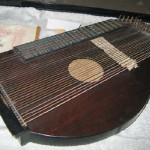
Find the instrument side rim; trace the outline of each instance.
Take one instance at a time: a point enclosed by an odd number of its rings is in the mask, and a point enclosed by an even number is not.
[[[87,136],[81,137],[57,136],[51,136],[39,133],[34,132],[30,130],[24,131],[18,134],[20,141],[20,142],[22,146],[28,143],[29,142],[37,143],[46,145],[61,146],[68,146],[68,145],[72,146],[79,145],[88,144],[99,141],[99,140],[103,140],[112,136],[119,133],[127,128],[132,124],[133,124],[143,111],[144,110],[146,106],[149,101],[149,98],[148,98],[146,103],[142,109],[137,113],[137,115],[132,118],[125,123],[113,129],[106,132],[94,134],[94,135]]]

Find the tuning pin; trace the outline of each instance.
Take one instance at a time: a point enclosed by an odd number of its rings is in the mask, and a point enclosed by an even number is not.
[[[144,24],[144,22],[141,22],[140,27],[141,30],[143,30]]]
[[[141,23],[141,19],[137,19],[137,27],[140,28]]]
[[[132,16],[129,22],[132,23],[132,22],[134,18],[133,16]]]
[[[149,32],[150,30],[150,24],[148,22],[148,28],[147,32]]]
[[[143,19],[139,19],[139,26],[141,24],[142,20]]]
[[[146,31],[148,31],[149,27],[148,23],[146,23]]]
[[[136,19],[135,24],[136,27],[138,27],[138,19]]]
[[[147,26],[145,22],[144,24],[144,31],[148,30],[147,29]]]
[[[139,18],[135,17],[133,22],[135,23],[132,23],[136,25],[137,19]]]
[[[122,18],[122,22],[126,21],[125,20],[125,14]]]
[[[142,22],[142,19],[139,19],[140,22]]]
[[[142,29],[144,32],[146,28],[145,23],[144,21],[142,28]]]
[[[150,24],[148,24],[148,32],[150,32]]]
[[[139,28],[142,29],[142,25],[143,25],[142,19],[140,19]]]
[[[127,24],[128,22],[130,17],[128,16],[127,15],[126,22]]]
[[[147,31],[147,24],[145,22],[144,31]]]
[[[122,15],[120,15],[118,19],[120,21],[121,21]]]

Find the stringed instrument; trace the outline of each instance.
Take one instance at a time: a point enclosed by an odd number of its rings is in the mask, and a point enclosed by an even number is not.
[[[77,144],[88,143],[98,139],[102,139],[117,133],[124,129],[128,126],[137,118],[144,108],[148,100],[150,93],[150,29],[148,23],[141,22],[141,19],[124,17],[117,20],[108,20],[50,37],[15,47],[13,50],[0,54],[0,106],[1,114],[6,124],[13,135],[20,139],[22,146],[28,142],[34,142],[59,145],[68,144]]]

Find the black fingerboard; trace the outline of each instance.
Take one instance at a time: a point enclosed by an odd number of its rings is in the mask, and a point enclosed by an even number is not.
[[[122,27],[122,24],[120,23],[116,20],[108,20],[103,22],[95,23],[95,24],[83,27],[70,31],[60,34],[49,37],[42,39],[29,43],[18,46],[13,49],[13,51],[19,55],[23,60],[24,61],[30,60],[31,59],[48,53],[51,52],[67,47],[81,42],[95,38],[103,34],[117,29]]]

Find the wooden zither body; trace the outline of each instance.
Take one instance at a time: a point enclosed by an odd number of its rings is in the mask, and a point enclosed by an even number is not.
[[[41,40],[16,47],[13,50],[0,54],[0,85],[1,97],[0,106],[1,114],[8,127],[13,134],[20,139],[23,145],[29,141],[50,144],[80,144],[83,142],[90,142],[98,138],[102,139],[117,133],[132,123],[144,108],[148,100],[150,93],[150,35],[148,31],[148,24],[144,23],[140,23],[128,18],[125,23],[120,20],[110,20],[95,24],[62,34]]]

